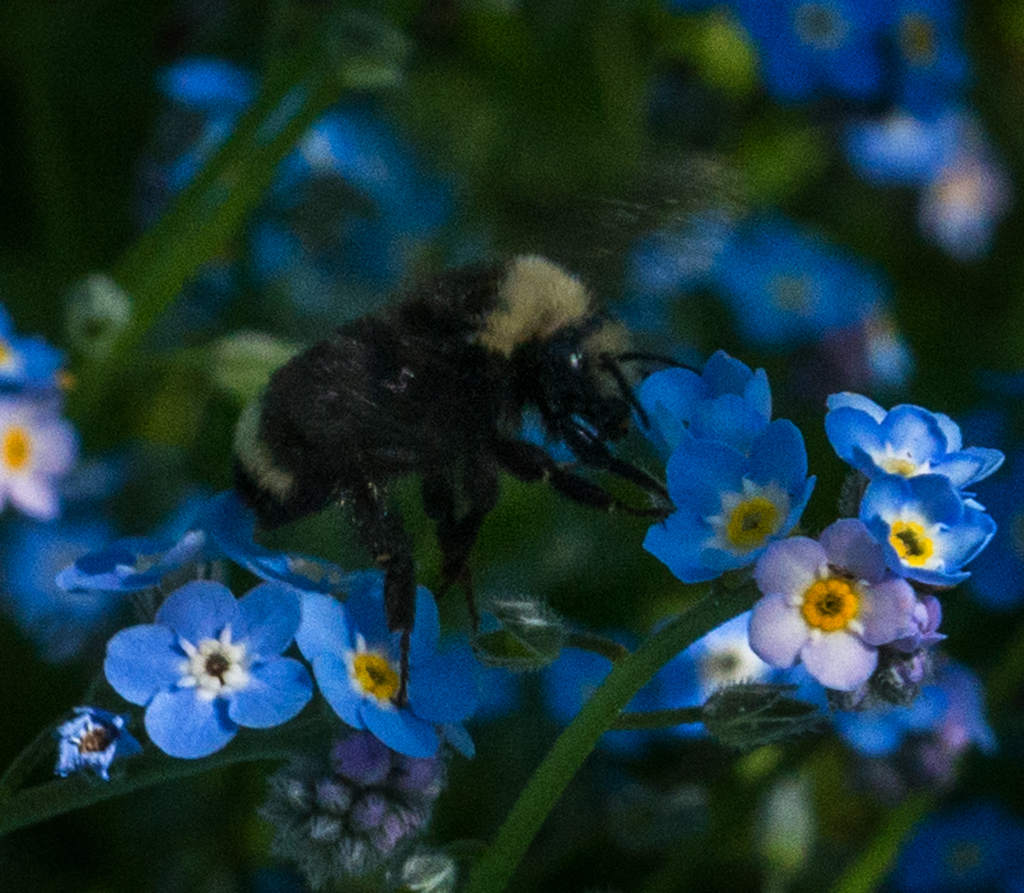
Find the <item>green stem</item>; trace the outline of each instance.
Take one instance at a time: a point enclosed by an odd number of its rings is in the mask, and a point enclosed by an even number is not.
[[[398,82],[405,45],[401,37],[381,23],[349,12],[335,15],[295,55],[267,73],[261,95],[239,122],[234,133],[163,217],[130,248],[113,270],[114,280],[132,297],[133,317],[103,362],[80,376],[81,385],[74,394],[74,414],[83,419],[93,412],[118,373],[131,362],[131,355],[155,320],[203,264],[221,255],[271,183],[278,163],[316,119],[347,90],[384,86]]]
[[[571,647],[597,654],[605,657],[614,663],[627,657],[630,653],[628,648],[615,641],[594,633],[584,632],[575,632],[567,634],[565,642],[566,647]]]
[[[683,724],[701,723],[703,719],[703,707],[688,707],[653,711],[632,711],[621,714],[611,727],[616,730],[635,730],[671,727]]]
[[[935,796],[929,793],[918,793],[910,797],[888,812],[869,845],[860,856],[844,873],[832,889],[832,893],[870,893],[878,888],[887,875],[896,856],[914,827],[934,806]]]
[[[650,636],[636,652],[616,663],[608,677],[558,739],[518,799],[488,852],[474,867],[465,893],[497,893],[506,888],[514,871],[546,817],[601,735],[612,726],[625,706],[665,663],[692,643],[731,618],[751,608],[759,595],[752,586],[723,591],[716,591]]]

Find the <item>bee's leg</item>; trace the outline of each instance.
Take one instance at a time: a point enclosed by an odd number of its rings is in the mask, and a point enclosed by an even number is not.
[[[544,480],[557,490],[560,494],[580,504],[605,511],[618,511],[640,517],[664,518],[669,512],[661,508],[636,508],[622,502],[598,485],[568,470],[556,462],[540,447],[524,441],[501,441],[496,446],[496,455],[503,468],[516,477],[527,482]]]
[[[395,701],[400,706],[405,706],[407,700],[410,636],[415,621],[416,587],[413,544],[400,515],[389,507],[382,491],[375,484],[367,482],[365,489],[352,494],[352,502],[357,529],[364,544],[370,551],[377,565],[384,570],[384,606],[388,629],[393,632],[401,632],[400,647],[400,685]]]
[[[642,469],[613,455],[608,448],[606,443],[579,425],[574,425],[560,431],[566,445],[583,464],[596,469],[606,471],[630,482],[649,492],[668,499],[668,494],[663,484],[654,478]]]
[[[447,475],[425,477],[422,484],[424,503],[428,515],[436,522],[436,533],[442,556],[442,585],[437,595],[442,595],[454,584],[458,583],[463,587],[474,632],[479,626],[479,617],[476,606],[469,557],[484,519],[497,502],[499,487],[496,467],[479,462],[467,472],[459,475],[457,484]]]

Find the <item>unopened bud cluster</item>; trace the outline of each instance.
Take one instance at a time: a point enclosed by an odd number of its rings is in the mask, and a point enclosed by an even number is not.
[[[445,785],[445,766],[440,757],[412,758],[391,750],[370,733],[358,732],[334,742],[328,760],[303,755],[271,778],[268,798],[260,812],[275,828],[272,853],[296,862],[313,889],[321,889],[335,879],[372,872],[401,855],[425,827],[431,816],[434,802]]]

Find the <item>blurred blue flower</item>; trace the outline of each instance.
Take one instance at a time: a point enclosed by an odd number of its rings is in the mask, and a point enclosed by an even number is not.
[[[994,802],[979,801],[960,805],[924,819],[900,853],[891,877],[893,890],[905,893],[1018,893],[1024,872],[1024,821]]]
[[[159,73],[157,81],[158,87],[165,97],[189,110],[216,114],[241,113],[256,96],[256,88],[253,77],[226,60],[215,57],[189,57],[175,62]]]
[[[970,67],[963,40],[963,26],[960,5],[956,0],[898,0],[891,9],[891,21],[889,25],[890,42],[895,48],[898,61],[891,98],[895,105],[914,114],[924,115],[933,114],[964,95],[969,84]]]
[[[971,575],[961,569],[982,550],[995,533],[996,524],[972,499],[964,499],[954,488],[949,478],[938,474],[924,474],[909,478],[893,475],[878,477],[869,484],[861,501],[860,517],[883,548],[889,568],[899,575],[927,585],[943,587],[954,586]]]
[[[1024,596],[1024,453],[1018,451],[1010,458],[1008,474],[986,493],[987,508],[998,526],[995,535],[985,550],[974,562],[968,590],[975,599],[987,608],[999,611],[1010,610],[1016,607]]]
[[[78,440],[73,426],[60,415],[60,401],[54,397],[41,398],[29,391],[23,391],[16,394],[0,395],[0,511],[8,502],[23,513],[39,520],[54,520],[60,513],[61,509],[58,483],[71,469],[78,457]]]
[[[770,422],[754,440],[748,454],[723,441],[691,438],[681,440],[667,462],[667,488],[676,510],[664,521],[649,528],[643,547],[664,563],[682,582],[693,583],[713,579],[725,572],[753,564],[771,541],[786,536],[798,521],[811,494],[815,478],[807,478],[807,456],[800,431],[788,419]]]
[[[301,612],[298,592],[280,583],[261,583],[238,601],[225,586],[209,581],[191,581],[171,594],[156,613],[155,623],[124,628],[108,642],[104,671],[108,682],[126,701],[145,706],[145,726],[154,745],[174,757],[201,758],[225,747],[241,727],[266,728],[281,724],[298,714],[312,696],[312,681],[306,668],[296,660],[281,656],[299,628]]]
[[[75,717],[57,727],[55,734],[58,740],[58,758],[54,773],[62,777],[88,769],[105,781],[109,781],[109,768],[114,759],[122,759],[141,752],[141,744],[124,728],[129,718],[94,707],[75,707]]]
[[[995,236],[996,226],[1009,210],[1013,199],[1012,184],[1008,173],[976,120],[967,113],[954,115],[949,125],[954,131],[951,148],[941,166],[922,191],[918,213],[919,225],[925,239],[933,243],[955,260],[962,262],[976,261],[987,254]]]
[[[97,551],[81,556],[57,575],[57,585],[68,591],[102,590],[129,592],[157,586],[168,573],[190,565],[227,558],[264,580],[282,582],[301,590],[313,592],[340,592],[347,586],[348,575],[335,564],[313,557],[268,549],[254,542],[256,519],[253,511],[241,501],[233,491],[225,491],[199,502],[186,532],[175,542],[159,538],[131,537],[118,540]]]
[[[337,106],[319,118],[282,162],[262,204],[252,217],[243,251],[246,271],[261,288],[280,291],[305,311],[328,314],[337,322],[339,285],[344,284],[346,313],[358,316],[401,282],[414,255],[452,215],[451,185],[430,170],[411,145],[405,142],[377,109],[362,105]],[[143,218],[151,221],[173,194],[185,188],[228,138],[257,93],[256,78],[226,60],[194,56],[177,62],[159,74],[159,87],[169,102],[152,158],[143,166]],[[224,263],[209,267],[188,312],[195,317],[197,301],[205,312],[216,312],[236,291],[237,269]]]
[[[805,537],[792,537],[770,545],[758,561],[754,576],[764,597],[754,606],[750,623],[750,645],[769,664],[785,670],[801,662],[815,679],[828,688],[852,692],[868,681],[879,663],[878,648],[916,632],[914,592],[906,581],[887,572],[882,550],[860,520],[842,519],[825,528],[818,542]]]
[[[285,160],[264,207],[253,222],[250,251],[253,272],[258,282],[282,285],[296,303],[309,309],[337,313],[336,282],[358,283],[374,293],[384,293],[399,284],[418,248],[438,232],[452,212],[451,186],[432,173],[383,118],[369,107],[336,108],[319,119],[303,137],[294,153]]]
[[[111,536],[107,523],[95,519],[81,520],[64,519],[47,524],[21,519],[6,526],[2,554],[3,588],[0,598],[4,609],[35,644],[42,659],[55,663],[76,658],[95,635],[109,628],[109,623],[120,607],[120,599],[112,593],[100,590],[68,592],[55,585],[54,577],[73,557],[87,550],[100,548]]]
[[[836,730],[846,743],[865,756],[878,757],[894,755],[907,741],[914,740],[918,745],[914,755],[927,764],[919,767],[927,777],[948,778],[951,762],[968,747],[973,745],[988,753],[995,748],[995,737],[985,718],[981,681],[970,669],[946,660],[923,688],[912,705],[904,707],[890,705],[855,711],[837,711],[834,715]]]
[[[920,118],[901,110],[894,110],[881,118],[855,118],[844,130],[843,147],[849,162],[858,175],[868,182],[880,185],[921,185],[933,179],[951,154],[955,133],[947,114],[932,118]]]
[[[864,261],[826,242],[812,231],[775,214],[751,218],[739,227],[728,242],[712,274],[712,287],[732,308],[736,325],[743,336],[752,343],[780,347],[816,340],[827,330],[851,325],[883,304],[888,297],[888,286],[880,273]]]
[[[382,573],[373,571],[354,575],[348,598],[344,604],[324,595],[304,594],[302,604],[302,623],[295,638],[304,656],[312,663],[317,683],[327,701],[342,720],[355,729],[367,729],[389,747],[408,756],[425,757],[436,755],[441,741],[437,726],[456,726],[473,714],[477,698],[469,648],[439,651],[439,621],[434,597],[423,586],[417,589],[414,626],[409,639],[409,673],[406,705],[396,705],[401,679],[401,633],[389,631],[385,614]],[[443,728],[445,737],[456,746],[467,740],[456,727],[451,735]]]
[[[685,292],[706,286],[712,271],[735,225],[734,214],[727,208],[720,207],[693,214],[683,228],[668,228],[659,230],[640,238],[629,253],[625,278],[626,299],[619,309],[619,316],[634,328],[658,331],[664,328],[668,320],[667,300]]]
[[[899,405],[887,411],[870,399],[857,394],[845,392],[829,396],[825,426],[828,437],[838,456],[871,479],[891,474],[909,478],[923,474],[938,474],[947,477],[955,489],[960,490],[989,476],[1001,466],[1004,456],[999,450],[979,447],[963,448],[960,428],[950,417],[911,405]]]
[[[669,368],[649,375],[638,388],[637,397],[647,416],[646,435],[666,458],[685,439],[714,439],[729,444],[744,454],[749,454],[755,440],[767,429],[771,414],[771,395],[766,373],[762,368],[755,372],[723,351],[718,351],[711,356],[700,374],[685,368]]]
[[[472,717],[474,721],[484,722],[510,715],[518,710],[521,705],[522,695],[522,674],[500,666],[488,666],[476,661],[474,668],[474,676],[479,698],[478,706]]]
[[[758,49],[766,88],[775,97],[784,101],[796,101],[831,96],[863,101],[875,98],[883,88],[883,64],[880,36],[890,14],[886,4],[878,0],[735,0],[733,5],[740,20]]]
[[[14,390],[23,388],[52,389],[59,386],[58,377],[64,363],[64,355],[40,337],[24,337],[17,335],[12,319],[6,309],[0,304],[0,390]]]
[[[835,730],[845,742],[863,755],[871,757],[887,756],[895,753],[908,735],[925,733],[934,728],[947,709],[948,699],[938,685],[927,685],[909,707],[886,704],[869,710],[847,711],[837,711],[834,715]]]
[[[644,710],[661,710],[700,706],[716,691],[724,687],[741,683],[767,681],[776,671],[750,648],[748,632],[751,612],[745,612],[722,625],[695,642],[663,666],[643,690],[639,699]],[[706,734],[701,723],[689,723],[665,729],[668,734],[686,736]]]

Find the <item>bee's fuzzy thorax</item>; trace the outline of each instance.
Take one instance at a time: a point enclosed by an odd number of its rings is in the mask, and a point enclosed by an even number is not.
[[[236,461],[257,486],[283,502],[294,490],[295,478],[293,473],[280,467],[275,463],[271,450],[261,436],[262,400],[258,398],[249,402],[242,412],[235,431],[234,450]]]
[[[520,346],[533,340],[543,340],[562,328],[580,321],[592,311],[591,295],[581,281],[550,260],[536,255],[524,255],[514,258],[508,265],[507,271],[499,285],[496,306],[487,316],[477,341],[488,350],[508,357]]]

